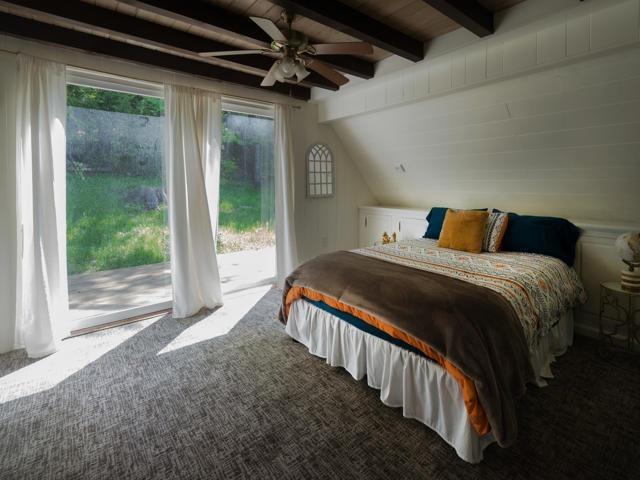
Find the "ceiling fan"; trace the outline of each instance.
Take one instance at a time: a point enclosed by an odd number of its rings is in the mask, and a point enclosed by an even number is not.
[[[277,81],[281,82],[296,77],[296,82],[300,82],[310,74],[308,68],[316,72],[339,86],[346,84],[350,80],[327,64],[315,58],[316,55],[335,54],[349,54],[364,55],[373,53],[373,47],[367,42],[352,42],[321,44],[310,44],[307,35],[292,29],[293,15],[283,10],[282,17],[288,26],[285,35],[271,19],[256,17],[249,17],[273,39],[269,48],[246,50],[241,50],[206,52],[198,53],[203,57],[217,57],[248,54],[277,54],[280,58],[276,60],[262,81],[261,86],[272,86]]]

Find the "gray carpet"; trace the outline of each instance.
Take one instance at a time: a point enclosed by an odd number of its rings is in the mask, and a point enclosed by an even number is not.
[[[519,405],[520,435],[517,444],[508,450],[493,445],[485,451],[485,461],[479,465],[467,465],[434,433],[417,422],[403,418],[400,410],[383,406],[376,391],[352,379],[344,370],[331,368],[287,337],[275,319],[279,292],[273,289],[226,335],[158,354],[193,323],[163,318],[143,328],[134,324],[83,337],[100,344],[106,336],[129,332],[128,338],[74,373],[46,389],[0,403],[0,475],[1,479],[56,478],[425,478],[429,479],[640,478],[640,359],[619,354],[606,362],[597,356],[597,345],[591,340],[577,337],[575,346],[555,364],[556,377],[546,389],[531,388]],[[0,356],[0,378],[31,364],[21,351]]]

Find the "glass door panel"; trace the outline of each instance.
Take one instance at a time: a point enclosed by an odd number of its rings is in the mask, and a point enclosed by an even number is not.
[[[220,199],[217,241],[217,252],[223,291],[232,291],[243,287],[271,282],[275,276],[275,231],[274,152],[273,148],[274,134],[273,118],[223,110],[223,137],[221,167]]]
[[[68,84],[67,151],[67,245],[70,311],[76,328],[149,312],[150,305],[163,309],[171,297],[166,195],[163,154],[164,99]]]

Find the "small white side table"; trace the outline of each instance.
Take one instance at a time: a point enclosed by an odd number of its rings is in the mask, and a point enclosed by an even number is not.
[[[620,282],[605,282],[601,284],[600,297],[599,327],[600,339],[603,347],[613,348],[622,343],[626,343],[626,349],[631,352],[635,352],[635,346],[640,344],[640,294],[621,289]],[[611,320],[605,325],[604,319]]]

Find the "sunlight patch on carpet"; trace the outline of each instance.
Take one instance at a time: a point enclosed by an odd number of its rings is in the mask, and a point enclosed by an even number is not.
[[[193,323],[160,351],[158,355],[173,351],[224,335],[230,332],[235,326],[266,294],[272,288],[270,284],[230,294],[224,296],[224,306],[206,315],[185,320]]]
[[[98,359],[102,356],[125,342],[160,319],[162,317],[156,317],[150,319],[67,339],[62,342],[62,347],[59,351],[4,376],[0,378],[0,404],[45,391],[52,388]]]

